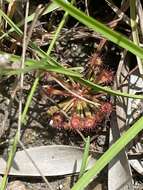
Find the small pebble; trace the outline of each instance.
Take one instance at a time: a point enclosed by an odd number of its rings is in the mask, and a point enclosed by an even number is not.
[[[63,185],[61,183],[58,188],[58,190],[62,190],[63,189]]]
[[[7,190],[29,190],[24,184],[23,182],[16,180],[18,181],[13,181],[8,184]]]

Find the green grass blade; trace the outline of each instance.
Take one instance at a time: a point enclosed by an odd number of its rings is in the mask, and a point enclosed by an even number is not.
[[[27,120],[26,116],[30,105],[32,101],[33,96],[36,90],[39,83],[39,77],[36,77],[36,78],[33,84],[29,94],[28,95],[24,109],[22,115],[22,120],[21,118],[22,122],[22,123],[26,124],[26,118]]]
[[[2,16],[7,22],[14,30],[15,32],[16,30],[17,34],[22,35],[23,34],[21,30],[18,28],[16,24],[14,24],[14,22],[3,12],[0,8],[0,16]]]
[[[47,55],[49,55],[52,50],[57,39],[60,33],[60,32],[64,25],[68,17],[68,12],[65,12],[65,13],[62,20],[61,21],[55,33],[53,40],[51,42],[47,52]]]
[[[88,163],[89,152],[90,142],[90,136],[88,136],[88,138],[86,140],[84,152],[82,160],[81,168],[80,169],[79,178],[83,175],[86,170],[86,167]]]
[[[136,99],[143,99],[143,96],[141,95],[137,95],[125,93],[118,91],[113,90],[107,87],[104,87],[96,84],[88,80],[83,79],[81,74],[77,72],[73,71],[72,72],[72,68],[68,68],[68,69],[62,67],[49,65],[45,65],[35,64],[36,65],[26,67],[23,69],[4,69],[0,70],[0,75],[12,75],[17,74],[17,75],[23,72],[27,72],[35,70],[42,70],[51,72],[55,72],[61,74],[73,77],[75,78],[76,76],[76,80],[80,82],[85,84],[87,86],[98,92],[104,92],[114,96],[119,96],[131,98]]]
[[[23,70],[19,69],[8,69],[0,68],[1,70],[1,74],[10,74],[10,73],[7,72],[11,72],[11,74],[17,74],[18,74],[22,72],[26,72],[38,69],[41,69],[53,72],[55,72],[71,76],[80,77],[82,77],[83,76],[79,73],[74,71],[77,68],[66,68],[62,67],[60,63],[59,63],[55,60],[49,56],[47,55],[46,54],[46,59],[44,58],[39,61],[30,59],[26,59],[25,61],[25,65],[28,67]],[[19,62],[21,60],[20,56],[15,55],[6,53],[1,51],[0,50],[0,54],[5,55],[3,54],[7,54],[9,56],[9,60],[13,62]],[[73,71],[71,70],[73,69]]]
[[[95,162],[94,166],[83,175],[72,188],[71,190],[83,190],[97,175],[120,151],[133,139],[135,138],[137,134],[143,130],[143,117],[141,117],[137,122],[122,135],[101,157],[100,159]],[[113,126],[112,126],[110,127],[115,127]]]
[[[121,34],[117,32],[114,31],[105,25],[96,20],[89,16],[88,16],[81,11],[76,8],[72,5],[66,1],[60,0],[54,0],[54,2],[55,2],[61,6],[64,10],[68,11],[68,13],[79,21],[87,26],[87,27],[91,28],[95,31],[103,35],[104,37],[113,42],[121,47],[126,49],[132,53],[143,59],[143,49],[134,44],[133,42],[129,40]]]
[[[143,96],[141,95],[135,95],[121,92],[117,91],[115,91],[107,87],[104,87],[96,84],[88,80],[83,79],[81,74],[77,72],[74,72],[75,68],[70,68],[67,69],[63,67],[59,67],[60,63],[57,62],[49,56],[47,54],[47,59],[43,59],[39,61],[30,59],[28,59],[25,61],[25,65],[28,66],[29,66],[29,70],[36,69],[44,69],[48,71],[55,72],[67,75],[74,77],[75,80],[80,82],[81,83],[82,83],[96,91],[105,92],[111,95],[116,96],[118,95],[119,96],[131,98],[138,99],[143,99]],[[20,56],[8,54],[9,56],[10,61],[15,62],[21,61],[20,60]],[[0,51],[0,54],[5,54],[5,53]],[[17,69],[17,73],[18,75],[21,71],[20,70],[18,74],[18,70]],[[26,72],[28,71],[28,67],[25,71]],[[13,74],[16,71],[12,70]],[[3,72],[4,72],[4,70],[0,71]],[[8,71],[7,74],[9,74]],[[49,65],[47,64],[50,63]],[[73,69],[73,71],[71,70]]]
[[[88,80],[82,79],[83,78],[79,79],[79,77],[77,80],[81,81],[81,82],[90,87],[94,90],[96,91],[105,92],[111,95],[116,96],[121,96],[130,98],[139,99],[143,99],[143,95],[135,95],[121,92],[117,90],[116,91],[111,89],[108,87],[104,87],[100,85],[98,85]]]
[[[24,73],[36,70],[37,72],[37,70],[41,70],[45,71],[54,72],[66,75],[69,76],[79,77],[83,76],[79,73],[72,71],[72,67],[70,70],[70,68],[68,69],[57,66],[51,66],[42,64],[44,65],[40,65],[36,64],[36,65],[26,67],[23,69],[0,69],[0,75],[16,75],[14,74],[18,75],[22,73]]]
[[[17,147],[18,137],[18,132],[14,138],[13,146],[12,147],[9,153],[8,158],[7,164],[4,174],[2,181],[0,185],[0,190],[5,190],[6,189],[7,181],[7,177],[12,164],[13,160]]]

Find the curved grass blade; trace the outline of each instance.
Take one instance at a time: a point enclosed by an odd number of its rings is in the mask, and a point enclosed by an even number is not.
[[[7,162],[7,166],[4,173],[5,175],[4,174],[3,179],[0,185],[0,189],[3,190],[7,189],[6,188],[7,182],[7,177],[11,167],[14,157],[17,147],[18,135],[18,133],[17,133],[14,139],[13,145],[10,151],[9,152],[9,158]]]
[[[85,147],[83,156],[82,161],[81,168],[80,169],[79,178],[83,175],[86,170],[86,167],[88,163],[89,154],[90,140],[90,136],[88,136],[85,143]]]
[[[22,73],[24,73],[36,70],[41,70],[45,71],[54,72],[66,75],[69,76],[79,77],[83,76],[79,73],[72,71],[72,67],[71,69],[67,69],[62,67],[56,66],[45,65],[41,65],[35,64],[37,65],[29,66],[28,66],[23,69],[9,69],[11,68],[3,69],[5,68],[1,69],[0,70],[0,75],[16,75],[14,74],[18,75]]]
[[[139,99],[143,99],[143,95],[135,95],[121,92],[117,90],[116,91],[111,89],[108,87],[104,87],[100,85],[98,85],[88,80],[86,80],[82,78],[80,79],[76,79],[79,80],[86,85],[90,87],[94,90],[96,91],[105,92],[111,95],[117,96],[121,96],[130,98]]]
[[[54,0],[54,2],[56,2],[58,4],[66,11],[72,16],[82,23],[86,25],[87,27],[91,28],[95,31],[98,32],[104,36],[104,37],[113,42],[121,47],[126,49],[137,56],[143,59],[143,49],[136,45],[131,41],[129,40],[121,34],[117,32],[114,31],[105,25],[89,16],[88,16],[81,11],[76,8],[68,2],[67,1],[59,0]]]
[[[118,92],[120,91],[115,91],[107,87],[104,87],[96,84],[88,80],[83,79],[81,74],[77,72],[73,71],[76,69],[74,68],[69,68],[67,69],[61,66],[58,66],[61,64],[59,63],[49,56],[47,54],[47,59],[43,59],[39,61],[36,60],[28,59],[25,61],[25,65],[29,66],[29,71],[33,69],[33,70],[37,69],[41,69],[53,72],[56,72],[67,75],[74,77],[74,79],[86,85],[87,86],[91,87],[92,89],[96,91],[105,92],[114,96],[116,96],[116,95],[130,98],[139,99],[143,99],[143,96],[141,95],[135,95],[126,93]],[[8,54],[9,56],[9,60],[13,62],[16,62],[20,61],[20,56]],[[12,70],[13,74],[18,74],[22,71],[18,71],[17,69],[17,73],[13,73],[16,72]],[[28,67],[27,67],[25,71],[26,72],[28,72]],[[2,71],[4,75],[4,71],[2,68],[1,73],[2,75]],[[0,51],[0,54],[5,54],[5,53]],[[5,69],[5,73],[9,74]]]
[[[14,30],[15,32],[16,30],[17,34],[21,35],[24,33],[16,26],[18,25],[14,24],[12,20],[0,9],[0,16],[2,16],[7,22]]]

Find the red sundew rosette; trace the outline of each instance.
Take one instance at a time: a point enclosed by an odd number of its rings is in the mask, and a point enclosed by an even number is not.
[[[89,117],[85,117],[84,120],[84,128],[87,129],[91,129],[95,127],[96,125],[96,121],[94,116],[87,116]]]
[[[64,117],[63,116],[60,112],[55,112],[52,117],[51,119],[52,123],[52,126],[56,128],[63,128]]]
[[[79,115],[75,114],[74,113],[70,120],[70,128],[74,130],[77,129],[81,130],[84,129],[84,124],[83,120]]]
[[[100,111],[105,114],[109,114],[110,115],[113,109],[113,107],[111,103],[109,102],[105,102],[104,104],[103,102],[100,108]]]
[[[79,131],[86,130],[91,130],[93,129],[103,121],[107,114],[109,116],[111,114],[112,110],[112,104],[108,102],[103,102],[105,103],[102,103],[99,109],[95,114],[90,116],[86,116],[83,118],[79,115],[75,113],[72,116],[70,120],[66,122],[64,117],[60,112],[56,112],[52,117],[52,122],[53,120],[52,126],[56,128],[62,128],[72,130],[81,130]]]
[[[95,81],[96,83],[101,84],[110,84],[113,80],[114,76],[113,78],[114,74],[113,76],[113,71],[107,70],[108,69],[103,69],[98,75]]]
[[[94,68],[102,66],[103,62],[101,58],[101,56],[99,56],[99,55],[95,53],[96,54],[93,54],[90,58],[88,62],[89,65]]]

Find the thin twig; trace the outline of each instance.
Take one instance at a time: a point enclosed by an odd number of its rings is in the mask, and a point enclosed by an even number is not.
[[[121,20],[122,18],[125,23],[126,21],[126,24],[130,25],[130,20],[128,16],[126,15],[125,14],[123,10],[123,9],[125,7],[124,4],[122,5],[123,7],[122,9],[120,9],[111,1],[113,0],[105,0],[110,7],[117,15],[120,19]]]
[[[54,190],[53,189],[50,184],[46,178],[43,174],[39,167],[37,165],[28,152],[25,147],[21,140],[19,140],[19,143],[22,148],[31,162],[36,169],[39,173],[45,182],[47,186],[50,190]]]
[[[139,21],[142,35],[143,37],[143,10],[142,5],[140,0],[137,0],[137,6],[136,4],[137,8],[137,13],[139,17]]]
[[[42,15],[45,10],[44,6],[43,9],[41,4],[39,5],[38,5],[37,9],[36,9],[34,18],[31,25],[29,30],[28,33],[27,37],[27,41],[26,44],[27,42],[26,46],[28,46],[29,43],[32,35],[33,30],[36,25],[36,23],[38,19],[39,16]]]
[[[80,99],[85,101],[86,102],[91,104],[97,107],[101,104],[97,103],[96,103],[92,101],[87,99],[80,95],[74,92],[65,86],[61,81],[56,78],[52,76],[51,78],[54,80],[62,87],[67,91],[73,95],[74,96]]]
[[[96,52],[94,53],[98,53],[97,54],[101,52],[101,50],[103,47],[103,45],[104,47],[107,41],[107,39],[102,39],[97,48]],[[124,14],[120,14],[120,16],[118,15],[120,19],[116,20],[118,18],[115,16],[115,18],[114,18],[116,21],[117,22],[113,24],[115,25],[111,28],[113,29],[117,26],[118,22],[124,17]],[[124,2],[121,7],[120,10],[124,12],[125,11],[127,10],[128,6],[128,1],[126,2]],[[111,2],[112,4],[112,1],[110,0],[106,0],[106,2]],[[112,22],[111,22],[109,23],[108,24],[108,25],[112,25]],[[118,11],[120,12],[119,9]]]
[[[130,9],[131,21],[132,35],[133,41],[135,44],[139,46],[139,37],[137,24],[137,20],[136,7],[137,3],[136,5],[136,0],[130,0]],[[139,69],[140,74],[143,76],[143,62],[139,57],[135,57],[137,58],[137,61]]]
[[[88,0],[85,0],[85,4],[86,10],[87,15],[90,16],[88,6]]]
[[[25,56],[28,42],[26,41],[27,35],[27,21],[29,10],[29,0],[28,0],[26,4],[26,9],[25,18],[24,31],[23,42],[22,57],[21,65],[21,69],[24,69],[25,65]],[[18,115],[19,113],[18,120],[18,134],[20,140],[20,135],[22,120],[22,116],[21,118],[22,112],[22,104],[23,94],[24,78],[24,73],[21,73],[20,80],[20,93],[19,106],[19,110]]]

